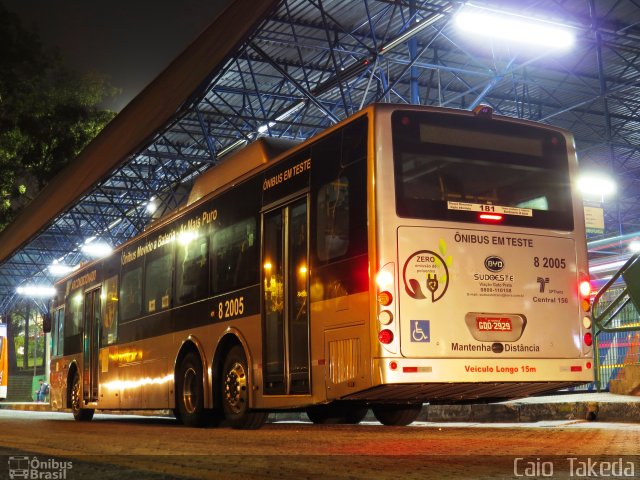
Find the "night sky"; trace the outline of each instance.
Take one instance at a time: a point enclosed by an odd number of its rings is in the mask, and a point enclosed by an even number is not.
[[[46,47],[58,47],[67,66],[78,72],[97,71],[109,75],[112,85],[123,90],[121,94],[106,106],[118,112],[151,81],[207,27],[230,0],[0,0],[7,8],[20,16],[25,28],[37,32]]]

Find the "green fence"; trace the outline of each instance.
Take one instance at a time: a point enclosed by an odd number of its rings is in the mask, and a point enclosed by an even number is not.
[[[589,385],[586,389],[608,390],[610,382],[618,377],[624,365],[640,363],[640,316],[639,312],[640,298],[640,260],[637,253],[616,273],[598,293],[594,300],[594,347],[596,354],[595,362],[596,372],[596,381],[594,385]]]

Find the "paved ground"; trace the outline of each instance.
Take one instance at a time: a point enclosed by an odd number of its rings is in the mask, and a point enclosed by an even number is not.
[[[417,422],[409,427],[385,427],[375,422],[365,422],[360,425],[313,425],[308,422],[275,422],[254,431],[185,428],[166,417],[141,417],[98,414],[90,423],[75,422],[69,413],[18,411],[0,409],[0,478],[7,478],[10,462],[22,457],[35,464],[39,472],[51,473],[62,465],[67,467],[66,479],[123,479],[147,480],[188,478],[209,479],[340,479],[494,479],[536,476],[536,468],[551,478],[594,478],[586,469],[588,465],[603,465],[610,473],[612,464],[623,468],[620,475],[607,475],[611,478],[636,478],[640,468],[638,446],[640,439],[640,425],[576,420],[527,423],[449,423]]]

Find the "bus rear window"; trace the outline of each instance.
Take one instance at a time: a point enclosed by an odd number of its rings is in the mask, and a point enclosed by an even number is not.
[[[402,217],[477,223],[478,211],[499,211],[506,214],[501,224],[528,227],[568,230],[573,230],[572,204],[566,143],[563,135],[543,127],[516,124],[501,120],[428,112],[395,112],[392,117],[396,204],[397,214]]]

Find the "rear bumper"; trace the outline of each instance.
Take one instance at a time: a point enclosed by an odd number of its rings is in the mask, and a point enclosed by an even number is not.
[[[549,392],[594,381],[593,361],[589,358],[573,359],[538,359],[452,358],[442,359],[376,358],[373,363],[373,384],[371,389],[350,395],[349,399],[395,401],[414,401],[433,402],[437,401],[458,402],[484,399],[489,400],[501,400]]]
[[[382,385],[345,397],[345,400],[353,400],[377,403],[429,403],[433,404],[442,403],[448,404],[478,402],[493,402],[553,392],[565,388],[581,385],[586,382],[528,382],[482,383],[440,383],[418,384],[398,384]]]

